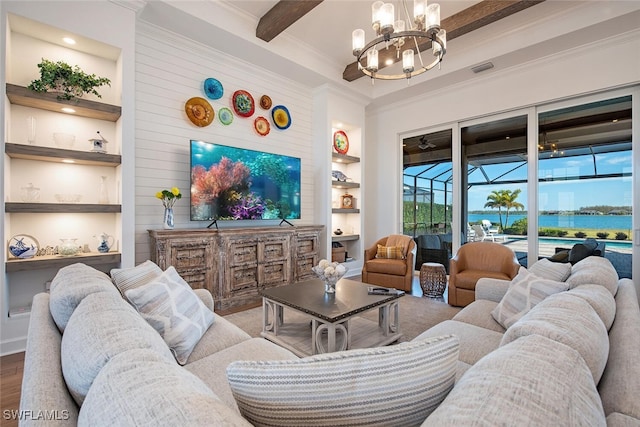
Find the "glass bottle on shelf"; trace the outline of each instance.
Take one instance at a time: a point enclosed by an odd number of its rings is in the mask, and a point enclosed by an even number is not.
[[[109,197],[107,185],[107,176],[101,176],[98,204],[109,204]]]

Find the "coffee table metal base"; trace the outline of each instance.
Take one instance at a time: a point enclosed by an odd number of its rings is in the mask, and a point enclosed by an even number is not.
[[[299,322],[285,322],[284,315],[284,305],[264,297],[263,302],[263,330],[261,335],[265,338],[288,349],[300,357],[355,348],[368,348],[388,345],[398,340],[402,335],[399,330],[399,307],[398,300],[393,300],[378,307],[378,323],[374,322],[355,315],[337,322],[331,323],[290,307],[286,308],[304,315],[310,320]]]

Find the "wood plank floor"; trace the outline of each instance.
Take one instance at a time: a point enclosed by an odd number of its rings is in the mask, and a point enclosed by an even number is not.
[[[14,427],[18,426],[18,420],[11,417],[11,411],[17,411],[19,407],[20,396],[22,381],[24,362],[24,352],[14,354],[0,357],[0,410],[2,413],[0,417],[0,427]],[[411,294],[415,296],[422,296],[422,291],[419,284],[419,279],[416,272],[414,276],[412,290]],[[217,313],[221,315],[225,315],[259,306],[263,303],[258,303]],[[352,279],[359,280],[360,276],[357,276]]]

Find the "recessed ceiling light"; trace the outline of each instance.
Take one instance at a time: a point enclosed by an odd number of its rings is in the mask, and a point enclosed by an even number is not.
[[[63,112],[68,113],[73,113],[77,112],[73,109],[68,107],[65,107],[61,109]]]
[[[75,161],[71,159],[63,159],[62,161],[63,163],[67,163],[71,164],[76,162]]]
[[[63,37],[62,41],[63,40],[66,43],[70,45],[75,45],[76,43],[76,42],[73,38],[69,37]]]
[[[386,65],[389,66],[393,65],[394,61],[391,59],[387,59],[385,62]]]

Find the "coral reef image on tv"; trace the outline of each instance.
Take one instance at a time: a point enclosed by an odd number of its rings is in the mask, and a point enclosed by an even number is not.
[[[191,139],[190,158],[191,175],[190,206],[190,217],[192,221],[218,220],[300,219],[300,204],[301,160],[298,158],[216,144]]]

